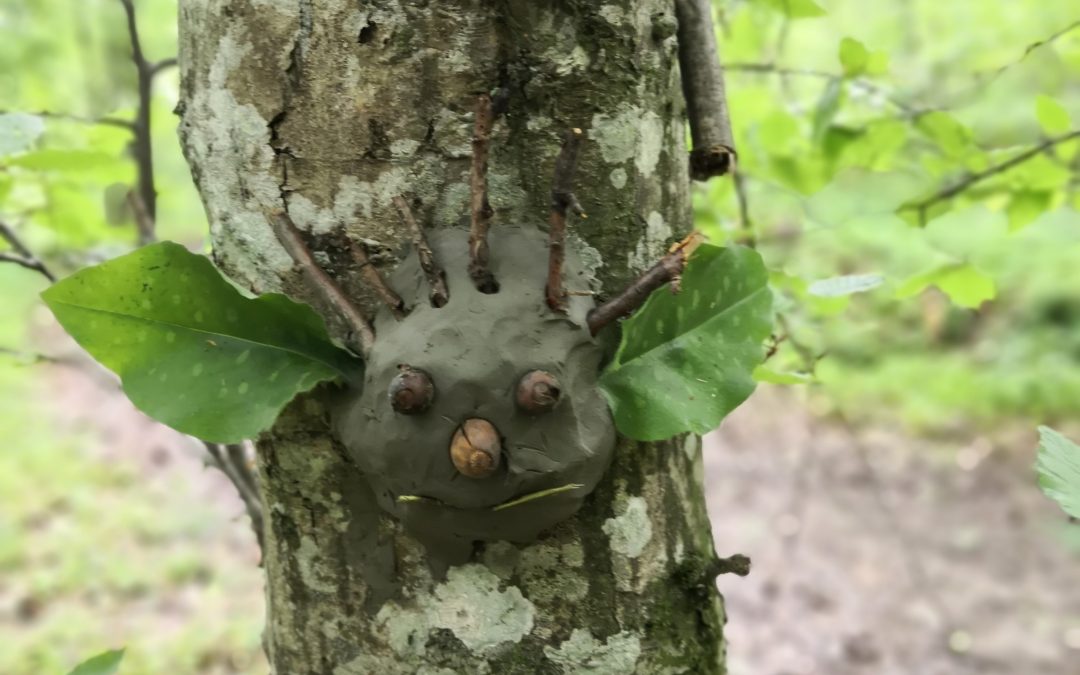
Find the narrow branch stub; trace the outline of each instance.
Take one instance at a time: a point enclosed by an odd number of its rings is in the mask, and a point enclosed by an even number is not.
[[[375,342],[375,333],[371,324],[336,283],[317,263],[288,214],[281,210],[275,210],[265,214],[279,242],[303,273],[314,291],[336,312],[349,328],[352,334],[348,340],[350,348],[367,358]]]
[[[498,291],[498,284],[489,268],[489,250],[487,237],[493,212],[488,199],[487,182],[488,159],[490,135],[494,124],[495,115],[490,95],[485,93],[478,97],[475,109],[474,134],[472,140],[472,148],[473,152],[470,177],[471,224],[469,238],[469,250],[470,256],[469,273],[477,289],[484,293],[493,293]]]
[[[388,286],[370,259],[364,245],[350,240],[350,252],[360,271],[360,275],[365,282],[379,297],[398,321],[405,317],[405,304],[401,297],[392,289]]]
[[[435,307],[443,307],[449,300],[449,293],[445,273],[435,260],[434,255],[423,230],[414,217],[405,199],[398,195],[393,201],[400,214],[410,231],[413,245],[416,251],[422,269],[429,286],[429,300],[431,305]]]
[[[573,128],[567,132],[555,163],[551,202],[551,210],[549,226],[549,266],[546,290],[546,302],[553,311],[565,312],[566,292],[562,284],[562,271],[565,253],[566,219],[568,210],[573,210],[584,215],[572,190],[578,155],[583,133],[580,128]]]
[[[617,296],[589,312],[587,321],[591,334],[595,336],[600,330],[610,323],[633,312],[642,305],[653,291],[670,282],[673,292],[678,292],[681,275],[691,254],[704,240],[704,235],[695,231],[673,246],[668,253]]]
[[[691,130],[693,148],[690,154],[690,174],[694,180],[703,180],[735,172],[736,152],[731,129],[722,68],[718,53],[710,0],[676,0],[676,14],[679,26],[678,33],[679,59],[684,93]]]

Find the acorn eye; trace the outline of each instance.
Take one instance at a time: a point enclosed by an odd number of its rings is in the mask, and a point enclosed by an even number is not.
[[[519,380],[515,394],[515,401],[517,405],[523,412],[533,415],[544,413],[549,411],[555,407],[561,398],[561,387],[555,376],[548,372],[540,370],[534,370],[527,373]]]
[[[399,364],[399,374],[393,378],[390,384],[388,393],[392,407],[396,412],[407,415],[421,414],[429,408],[434,398],[435,390],[431,377],[425,372],[405,364]]]

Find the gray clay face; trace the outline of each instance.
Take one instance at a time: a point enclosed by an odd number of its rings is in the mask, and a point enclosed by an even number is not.
[[[536,229],[498,226],[489,235],[491,267],[500,288],[492,295],[477,291],[468,275],[467,231],[445,230],[430,233],[430,245],[446,273],[450,299],[444,307],[432,307],[416,253],[408,254],[388,281],[412,309],[404,319],[396,320],[386,310],[375,320],[378,338],[368,360],[363,390],[350,395],[335,412],[336,431],[374,490],[382,507],[400,518],[421,539],[461,543],[476,540],[528,541],[546,528],[576,512],[609,465],[616,437],[608,407],[596,385],[602,353],[586,327],[585,315],[594,303],[588,296],[569,296],[566,316],[549,310],[544,299],[548,254],[546,235]],[[576,251],[568,249],[564,269],[566,289],[588,290],[588,279]],[[582,486],[501,509],[495,507],[534,493],[573,484]],[[515,399],[532,391],[532,405],[522,405]]]

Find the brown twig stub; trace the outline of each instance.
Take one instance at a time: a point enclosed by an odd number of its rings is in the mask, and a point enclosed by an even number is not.
[[[12,252],[0,251],[0,262],[9,262],[39,273],[51,282],[55,282],[56,278],[43,261],[36,257],[17,235],[12,227],[0,220],[0,238],[7,242],[11,246]]]
[[[469,238],[469,250],[470,256],[469,273],[477,289],[484,293],[493,293],[498,291],[498,284],[489,268],[489,250],[487,237],[493,212],[488,199],[487,180],[488,161],[490,137],[495,118],[491,96],[485,93],[478,97],[475,108],[474,134],[472,140],[472,159],[470,177],[470,198],[471,222]]]
[[[371,260],[364,245],[354,241],[349,241],[350,252],[354,261],[358,267],[362,279],[376,294],[388,308],[395,319],[400,320],[406,316],[404,301],[385,281]]]
[[[265,214],[277,239],[305,276],[312,288],[333,311],[337,314],[350,330],[349,345],[353,350],[364,356],[368,355],[374,345],[375,335],[373,327],[332,278],[318,265],[296,226],[288,214],[281,210],[276,210]]]
[[[673,292],[677,292],[682,273],[689,258],[693,252],[704,240],[704,236],[698,232],[694,232],[670,248],[670,252],[632,283],[617,296],[590,311],[587,320],[591,334],[595,336],[600,330],[612,322],[633,312],[642,305],[653,291],[667,283],[671,283]]]
[[[566,133],[555,163],[551,200],[551,210],[549,224],[549,269],[545,295],[547,304],[553,311],[565,312],[566,293],[562,281],[562,270],[564,261],[567,214],[571,209],[581,214],[581,209],[573,192],[573,182],[583,131],[578,128],[573,128]]]
[[[726,98],[723,71],[719,57],[712,18],[710,0],[675,0],[678,28],[679,63],[691,132],[693,148],[690,154],[690,174],[694,180],[703,180],[733,172],[735,168],[736,153],[731,128]]]
[[[449,293],[444,272],[435,259],[431,248],[422,229],[414,217],[405,199],[398,195],[393,201],[400,214],[410,231],[413,245],[417,252],[420,264],[429,285],[429,301],[433,307],[442,307],[449,301]]]
[[[213,463],[229,480],[237,490],[251,521],[251,525],[261,551],[264,549],[264,509],[258,490],[257,478],[250,464],[247,443],[229,444],[203,443]]]

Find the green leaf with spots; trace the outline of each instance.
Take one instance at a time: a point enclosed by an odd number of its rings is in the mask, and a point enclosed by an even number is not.
[[[334,377],[352,378],[359,372],[359,361],[333,344],[320,317],[310,308],[277,293],[247,298],[224,278],[206,257],[194,254],[176,243],[162,242],[73,274],[45,291],[42,297],[64,327],[87,352],[121,377],[124,390],[135,405],[150,416],[182,432],[213,442],[235,442],[269,428],[283,407],[297,394]]]
[[[1036,465],[1039,485],[1047,496],[1059,503],[1065,512],[1075,518],[1080,518],[1080,446],[1053,429],[1045,426],[1039,427],[1040,441]]]
[[[705,433],[715,428],[725,416],[744,401],[755,390],[754,370],[763,358],[762,342],[769,336],[772,324],[772,298],[766,270],[757,252],[743,247],[723,248],[703,244],[691,257],[683,275],[681,292],[674,294],[665,287],[654,292],[642,307],[623,324],[623,339],[615,358],[600,378],[600,386],[609,403],[619,432],[637,440],[659,440],[686,432]]]
[[[124,655],[124,649],[118,650],[110,650],[97,655],[81,663],[72,670],[68,675],[112,675],[117,672]]]

